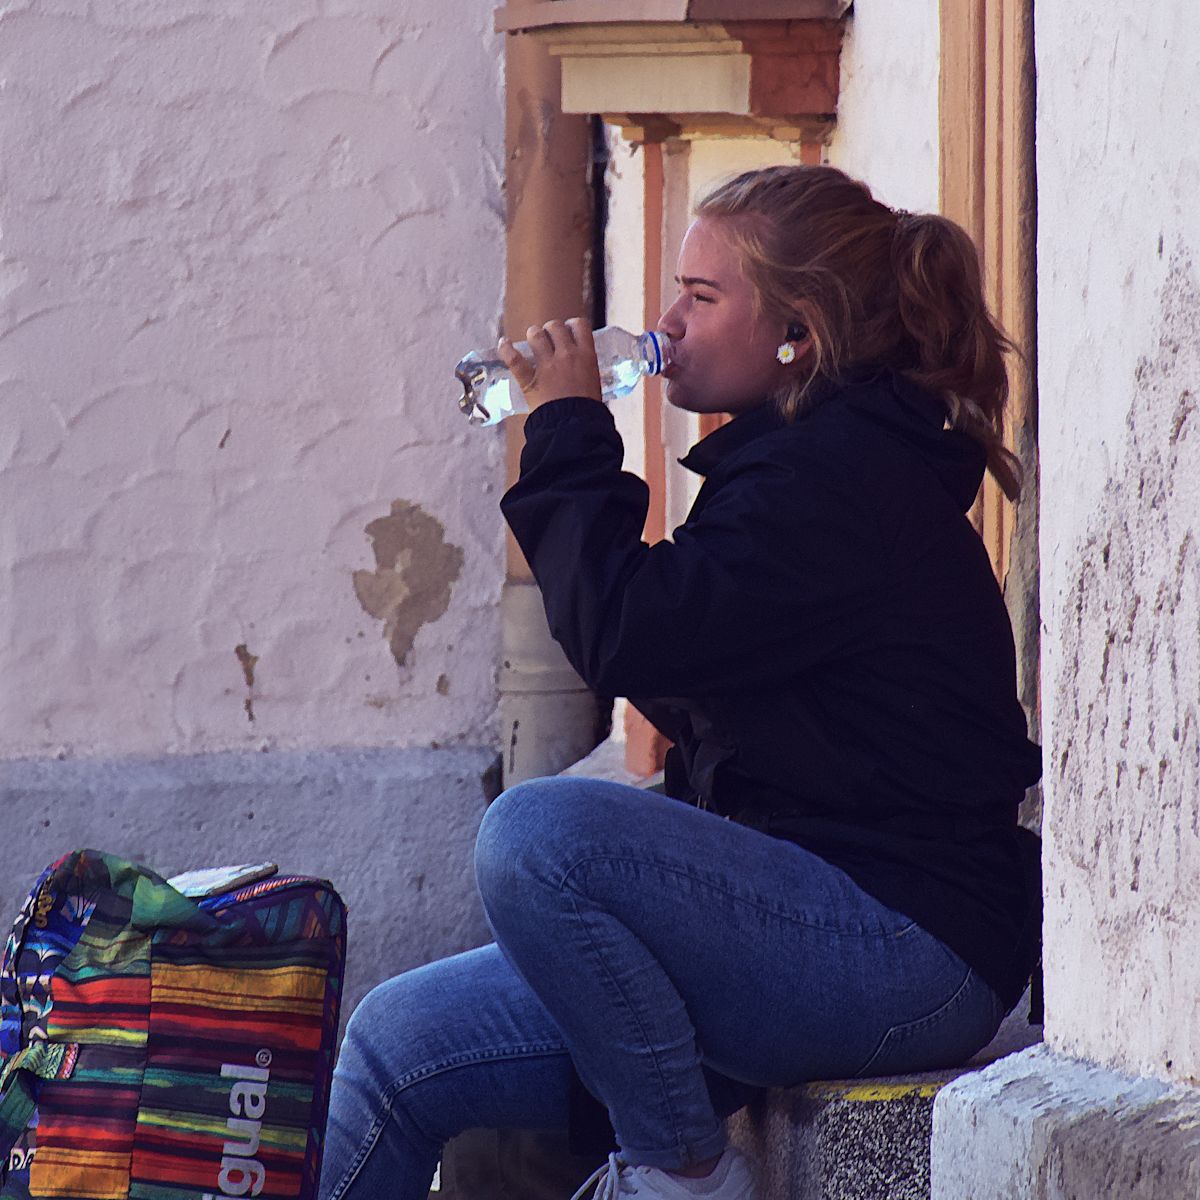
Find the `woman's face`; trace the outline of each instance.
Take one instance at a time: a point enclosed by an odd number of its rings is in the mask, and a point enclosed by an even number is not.
[[[691,224],[680,248],[676,278],[680,294],[658,321],[658,328],[675,341],[674,364],[665,371],[667,400],[673,405],[690,411],[738,413],[759,405],[786,377],[786,368],[777,362],[776,353],[786,334],[786,326],[755,318],[752,288],[719,219],[701,217]]]

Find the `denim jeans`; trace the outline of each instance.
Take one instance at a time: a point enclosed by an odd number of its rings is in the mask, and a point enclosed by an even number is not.
[[[873,900],[838,869],[796,845],[660,795],[620,784],[559,776],[516,785],[500,796],[484,815],[475,848],[476,879],[495,943],[406,972],[371,991],[349,1021],[334,1080],[321,1193],[323,1200],[425,1200],[444,1142],[468,1127],[566,1129],[572,1068],[608,1110],[624,1161],[670,1169],[703,1161],[725,1147],[722,1119],[764,1086],[947,1067],[963,1062],[990,1040],[1003,1016],[1003,1004],[971,968],[913,921]]]

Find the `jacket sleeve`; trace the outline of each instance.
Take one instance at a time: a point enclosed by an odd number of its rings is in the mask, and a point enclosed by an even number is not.
[[[640,539],[649,503],[646,483],[621,469],[623,447],[610,412],[592,399],[570,398],[541,407],[528,419],[519,480],[502,499],[502,510],[541,588],[550,630],[583,680],[601,694],[637,697],[694,695],[757,685],[789,677],[833,655],[853,650],[871,623],[867,611],[877,603],[878,533],[847,487],[830,486],[831,472],[742,453],[742,466],[725,476],[700,513],[675,530],[672,538],[649,546]]]

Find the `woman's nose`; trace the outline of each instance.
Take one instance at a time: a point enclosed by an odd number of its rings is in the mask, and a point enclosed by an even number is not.
[[[678,340],[684,336],[686,329],[686,325],[682,318],[681,305],[677,299],[659,318],[656,328],[673,339]]]

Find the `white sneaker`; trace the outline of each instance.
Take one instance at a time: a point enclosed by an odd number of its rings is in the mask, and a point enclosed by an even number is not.
[[[616,1153],[610,1154],[608,1161],[587,1179],[571,1200],[584,1200],[585,1194],[593,1184],[597,1185],[591,1200],[619,1200],[620,1196],[640,1197],[644,1200],[757,1200],[749,1161],[734,1147],[728,1146],[710,1175],[693,1181],[685,1179],[654,1167],[630,1165],[622,1162]]]

